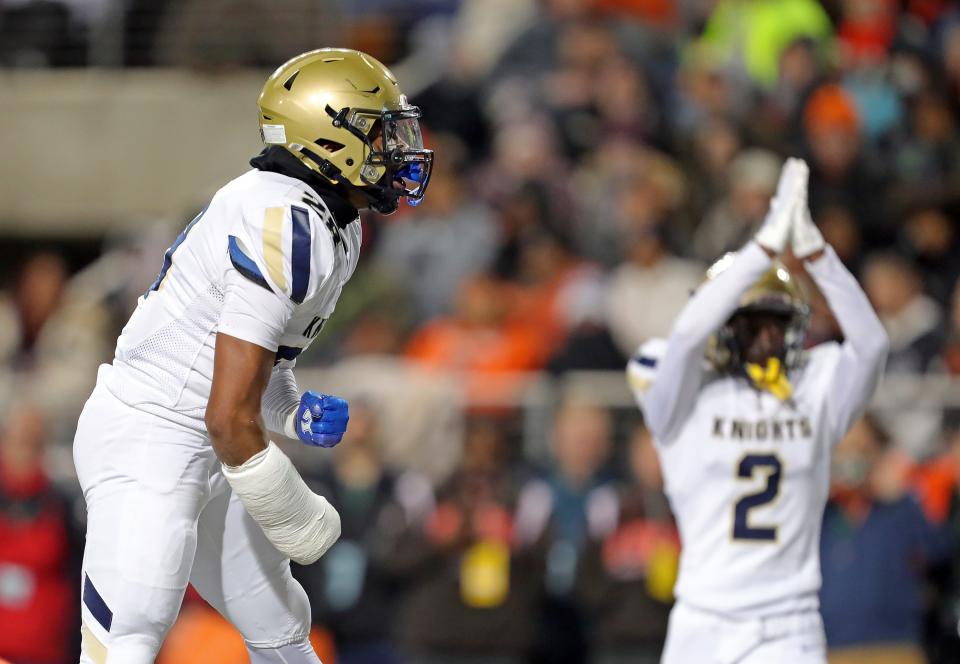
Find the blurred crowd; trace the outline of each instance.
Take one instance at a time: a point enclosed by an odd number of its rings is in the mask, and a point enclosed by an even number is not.
[[[298,454],[304,474],[341,510],[345,537],[321,562],[296,572],[312,598],[319,650],[338,662],[655,662],[663,640],[679,546],[650,440],[633,409],[605,407],[596,394],[565,398],[544,413],[522,408],[531,372],[560,377],[579,370],[622,371],[626,360],[644,340],[665,334],[710,261],[743,245],[763,218],[785,155],[800,155],[811,164],[811,210],[825,237],[860,280],[891,337],[887,404],[858,424],[836,452],[833,497],[824,516],[822,605],[833,662],[952,662],[960,660],[960,417],[948,390],[929,399],[931,379],[960,375],[960,132],[960,9],[947,0],[309,0],[276,3],[265,0],[5,0],[0,3],[0,66],[179,66],[213,72],[239,66],[272,68],[289,56],[322,44],[361,48],[390,63],[423,111],[426,141],[439,155],[425,203],[389,218],[364,215],[364,258],[330,322],[297,367],[323,367],[324,389],[353,399],[349,437],[325,462]],[[149,226],[136,236],[107,237],[101,257],[79,269],[57,248],[11,259],[0,300],[0,401],[6,405],[0,437],[0,655],[20,664],[71,662],[77,566],[84,517],[71,475],[70,443],[77,414],[118,333],[177,230]],[[189,604],[164,656],[167,663],[244,661],[235,634],[200,604]],[[808,343],[837,339],[840,331],[809,282],[813,314]]]

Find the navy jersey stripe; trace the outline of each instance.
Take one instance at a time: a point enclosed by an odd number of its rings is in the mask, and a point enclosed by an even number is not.
[[[274,363],[275,365],[284,360],[291,361],[297,358],[304,348],[285,346],[280,345],[277,350]]]
[[[229,252],[231,261],[234,267],[244,276],[255,283],[271,291],[269,284],[254,261],[245,254],[240,247],[236,237],[231,235],[228,240]]]
[[[311,264],[311,233],[308,210],[297,206],[291,206],[291,214],[293,226],[291,259],[292,273],[292,280],[291,299],[298,304],[302,303],[306,296],[309,285]]]
[[[172,265],[173,254],[185,240],[188,233],[199,221],[203,216],[208,208],[207,206],[187,225],[164,254],[164,258],[162,266],[157,278],[148,289],[144,296],[145,298],[151,292],[158,290],[167,273]]]
[[[640,365],[645,367],[654,368],[657,366],[658,362],[656,358],[648,356],[641,355],[637,355],[632,359]]]
[[[82,601],[96,620],[108,632],[111,630],[113,614],[102,597],[93,585],[88,575],[85,575]]]

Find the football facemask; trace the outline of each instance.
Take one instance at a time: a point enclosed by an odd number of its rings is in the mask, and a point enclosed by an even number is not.
[[[333,118],[333,126],[346,128],[363,141],[367,148],[367,155],[360,170],[360,178],[365,184],[364,190],[371,198],[373,208],[384,214],[396,210],[400,198],[405,198],[411,206],[416,206],[422,201],[429,182],[433,161],[433,150],[425,149],[419,125],[420,111],[418,107],[407,105],[398,110],[344,109],[337,111],[328,106],[326,110]]]

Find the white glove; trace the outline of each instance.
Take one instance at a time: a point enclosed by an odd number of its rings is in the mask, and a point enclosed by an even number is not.
[[[803,181],[802,195],[795,207],[792,227],[791,244],[793,254],[800,259],[805,259],[810,256],[825,248],[825,241],[820,231],[813,221],[810,213],[808,201],[808,172]]]
[[[289,459],[273,442],[269,442],[266,449],[256,454],[239,467],[222,466],[222,472],[248,512],[277,550],[299,564],[310,564],[324,554],[339,538],[341,530],[340,518],[334,507],[324,498],[311,492]]]
[[[775,254],[780,254],[784,249],[790,237],[795,209],[800,202],[805,199],[806,185],[809,173],[808,165],[801,159],[789,158],[783,166],[775,195],[771,200],[770,207],[763,224],[755,236],[755,240],[762,246]]]

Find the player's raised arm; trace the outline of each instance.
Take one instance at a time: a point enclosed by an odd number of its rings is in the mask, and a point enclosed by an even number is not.
[[[736,254],[730,265],[715,277],[701,285],[675,321],[664,352],[656,371],[656,378],[640,400],[647,424],[659,442],[667,444],[691,408],[701,384],[705,347],[711,335],[726,322],[736,309],[741,297],[769,268],[772,258],[783,250],[790,236],[791,216],[807,178],[807,165],[800,160],[788,159],[783,168],[777,190],[764,223],[753,241]]]
[[[882,373],[889,348],[889,342],[886,332],[859,284],[824,240],[820,232],[812,220],[806,200],[806,185],[803,186],[803,199],[795,213],[792,237],[793,254],[805,262],[806,269],[824,296],[844,335],[839,361],[831,377],[827,402],[828,425],[835,441],[839,441],[868,405]]]

